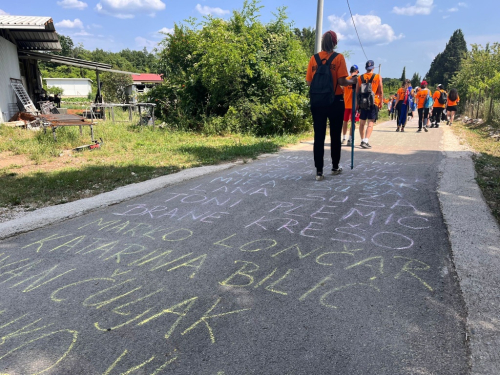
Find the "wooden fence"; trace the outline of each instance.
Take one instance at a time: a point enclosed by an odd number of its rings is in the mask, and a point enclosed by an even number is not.
[[[494,125],[500,126],[500,100],[494,98],[493,93],[493,89],[489,90],[480,90],[478,94],[473,94],[462,103],[463,104],[459,110],[462,115],[470,118],[479,119],[489,122]]]

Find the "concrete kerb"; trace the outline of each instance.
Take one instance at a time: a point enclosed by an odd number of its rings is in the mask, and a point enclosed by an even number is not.
[[[500,315],[500,296],[497,292],[500,288],[500,228],[491,213],[475,180],[476,174],[472,159],[472,152],[460,144],[458,139],[449,127],[444,127],[443,146],[444,158],[440,167],[438,194],[444,219],[448,229],[455,267],[468,313],[466,322],[470,353],[471,375],[488,375],[500,373]]]

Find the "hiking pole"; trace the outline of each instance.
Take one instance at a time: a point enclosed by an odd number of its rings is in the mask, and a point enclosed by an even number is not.
[[[352,122],[351,129],[351,170],[353,169],[354,165],[354,145],[355,125],[355,115],[356,107],[355,109],[356,97],[356,84],[352,84],[352,92],[353,90],[352,97],[352,103],[351,124]]]

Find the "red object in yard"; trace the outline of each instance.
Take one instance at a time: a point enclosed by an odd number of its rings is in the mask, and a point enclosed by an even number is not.
[[[132,80],[135,82],[157,82],[161,83],[163,81],[162,76],[163,75],[157,74],[146,73],[142,74],[132,74]]]

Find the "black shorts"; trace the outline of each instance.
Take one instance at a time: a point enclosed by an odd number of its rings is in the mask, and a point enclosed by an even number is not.
[[[376,120],[378,116],[378,112],[377,110],[378,108],[374,105],[373,105],[368,109],[361,109],[360,112],[360,120]]]
[[[447,109],[447,111],[450,111],[457,112],[457,106],[448,106]]]

